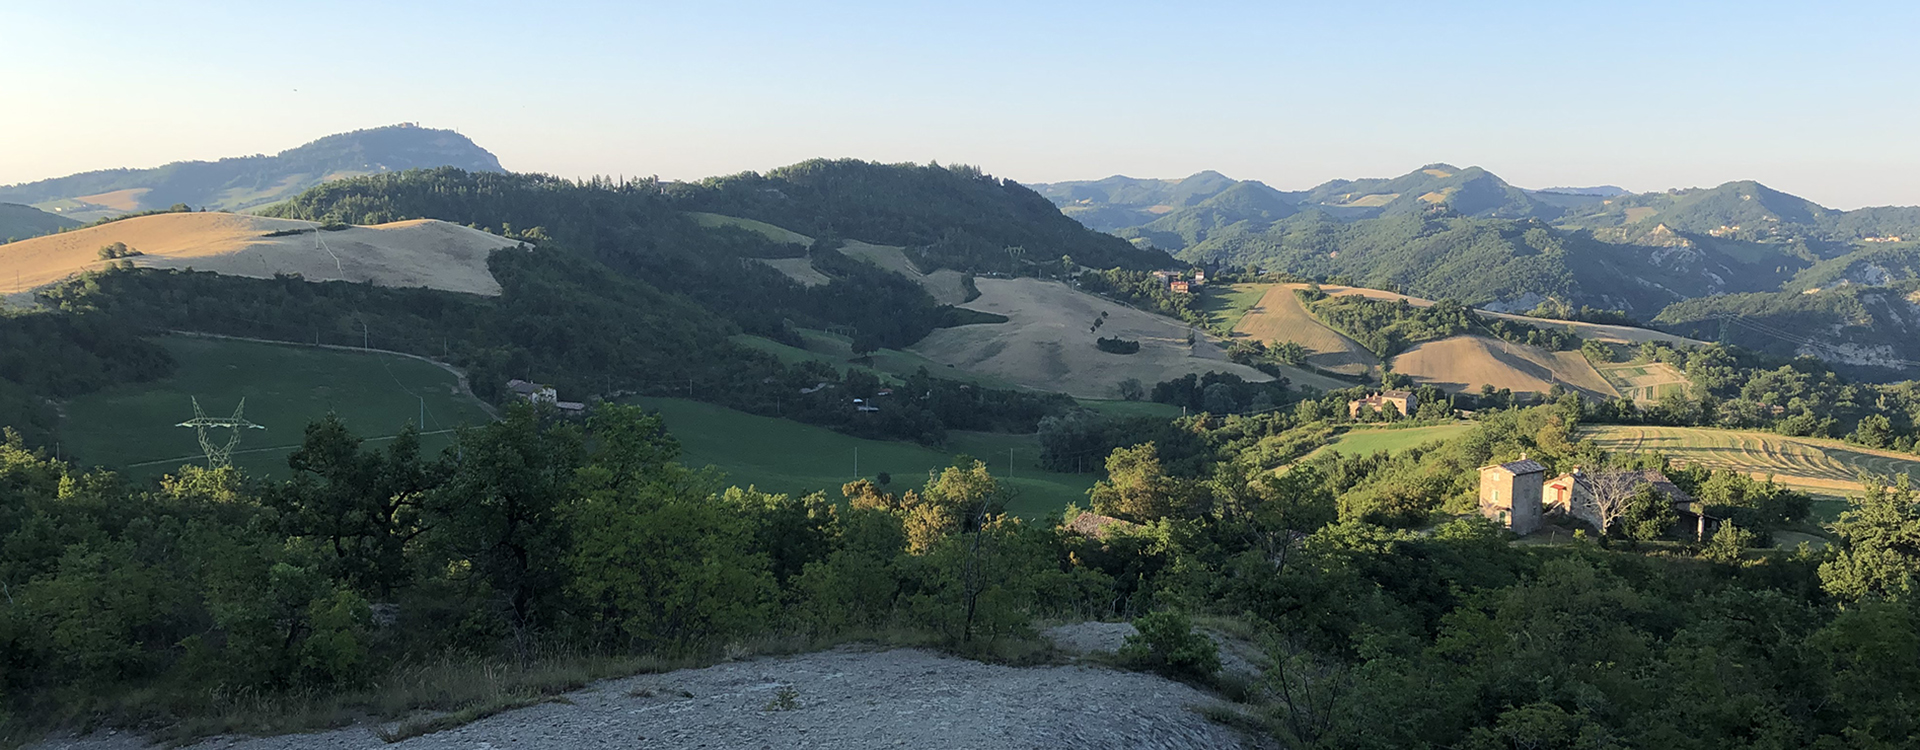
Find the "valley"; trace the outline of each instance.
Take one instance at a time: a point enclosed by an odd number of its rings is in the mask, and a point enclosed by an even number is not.
[[[1755,184],[1638,195],[1617,189],[1522,190],[1476,166],[1281,191],[1207,171],[1181,181],[1121,178],[1030,187],[963,165],[817,160],[696,180],[577,178],[499,170],[497,160],[450,132],[408,127],[343,134],[276,155],[87,174],[0,189],[93,225],[2,211],[38,235],[0,246],[0,744],[28,744],[80,725],[138,729],[98,747],[195,742],[290,748],[316,729],[345,746],[575,738],[605,744],[605,727],[579,723],[615,711],[624,742],[700,744],[686,727],[720,727],[729,739],[770,739],[781,727],[806,727],[790,745],[847,746],[846,722],[924,744],[939,731],[887,732],[934,709],[862,698],[883,682],[989,663],[1025,728],[1060,712],[1032,691],[1095,697],[1144,725],[969,734],[968,750],[1024,736],[1066,747],[1170,737],[1168,746],[1738,746],[1747,719],[1700,723],[1697,709],[1829,705],[1818,715],[1753,721],[1806,729],[1767,746],[1819,745],[1836,726],[1884,727],[1897,712],[1836,697],[1864,669],[1846,662],[1870,618],[1906,595],[1920,558],[1883,542],[1911,532],[1912,489],[1873,477],[1920,477],[1920,385],[1892,378],[1902,364],[1904,211],[1833,212]],[[1523,483],[1582,470],[1575,492],[1623,477],[1632,495],[1595,519],[1540,505],[1528,524]],[[1794,355],[1728,344],[1731,326],[1795,338]],[[1747,319],[1786,313],[1845,322],[1814,335]],[[1698,656],[1771,678],[1728,684]],[[265,429],[178,426],[233,415]],[[924,701],[965,686],[938,674]]]

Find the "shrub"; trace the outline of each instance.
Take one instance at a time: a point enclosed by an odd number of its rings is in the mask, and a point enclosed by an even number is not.
[[[1150,613],[1137,619],[1133,623],[1138,633],[1128,637],[1119,654],[1123,662],[1135,668],[1151,670],[1176,679],[1189,680],[1207,680],[1222,668],[1217,644],[1206,635],[1193,632],[1191,621],[1186,615],[1169,611]]]
[[[1140,346],[1139,341],[1126,340],[1118,337],[1110,338],[1101,337],[1096,340],[1096,345],[1100,350],[1117,354],[1132,354],[1139,352]]]

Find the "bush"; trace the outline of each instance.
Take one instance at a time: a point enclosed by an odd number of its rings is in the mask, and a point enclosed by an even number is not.
[[[1096,345],[1100,350],[1117,354],[1133,354],[1139,352],[1140,346],[1139,341],[1126,340],[1118,337],[1110,338],[1101,337],[1096,340]]]
[[[1193,632],[1191,621],[1186,615],[1168,610],[1149,614],[1136,619],[1133,624],[1139,633],[1128,637],[1119,654],[1123,662],[1132,667],[1154,671],[1175,679],[1198,681],[1208,680],[1222,668],[1217,644],[1206,635]]]

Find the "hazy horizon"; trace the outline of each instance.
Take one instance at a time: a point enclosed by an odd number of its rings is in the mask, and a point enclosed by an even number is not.
[[[1524,188],[1613,184],[1639,193],[1752,179],[1834,208],[1920,204],[1920,147],[1902,127],[1920,108],[1907,97],[1920,54],[1897,39],[1920,9],[1888,3],[1811,10],[1782,3],[1711,3],[1678,8],[1628,1],[1597,9],[1486,2],[1470,7],[1378,2],[1361,9],[1208,3],[1157,10],[1141,3],[1042,9],[992,2],[954,10],[851,3],[809,8],[750,3],[652,9],[583,2],[552,4],[535,15],[503,4],[339,5],[320,18],[277,6],[220,2],[159,9],[121,1],[85,7],[0,8],[12,54],[0,99],[37,116],[0,119],[0,185],[94,170],[277,152],[334,133],[408,121],[462,132],[516,171],[691,178],[770,168],[816,157],[971,164],[1027,184],[1133,176],[1174,179],[1207,169],[1294,190],[1341,178],[1398,176],[1430,162],[1483,167]]]

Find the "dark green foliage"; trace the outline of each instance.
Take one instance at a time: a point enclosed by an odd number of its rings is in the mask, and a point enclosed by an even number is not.
[[[1154,268],[1168,261],[1162,252],[1138,250],[1126,242],[1093,231],[1061,215],[1046,199],[1019,184],[998,179],[965,165],[886,165],[856,160],[816,159],[758,174],[752,172],[664,186],[669,199],[682,208],[751,218],[817,237],[838,236],[881,244],[902,245],[924,268],[944,267],[976,272],[1029,273],[1034,265],[1067,255],[1082,264],[1094,267]]]
[[[1416,344],[1463,334],[1473,330],[1476,318],[1470,310],[1456,303],[1444,300],[1429,307],[1415,307],[1403,299],[1390,302],[1353,295],[1312,298],[1308,293],[1302,293],[1310,311],[1324,322],[1350,336],[1382,358],[1389,358]]]
[[[46,399],[71,397],[119,383],[148,381],[171,373],[174,364],[163,348],[138,337],[137,331],[115,322],[110,316],[91,309],[80,309],[71,314],[13,311],[0,313],[0,424],[20,430],[32,444],[46,443],[56,424]]]
[[[25,205],[0,201],[0,244],[47,234],[78,226],[79,222]]]
[[[1081,289],[1113,298],[1134,306],[1198,325],[1206,322],[1206,315],[1198,306],[1197,296],[1172,292],[1167,280],[1148,272],[1115,268],[1103,271],[1090,271],[1077,276],[1076,281]]]
[[[1178,379],[1157,383],[1152,390],[1151,400],[1183,407],[1194,413],[1207,412],[1218,415],[1266,411],[1291,402],[1294,397],[1288,389],[1288,382],[1284,378],[1260,383],[1248,382],[1236,374],[1209,372],[1202,375],[1189,374]]]
[[[1117,337],[1101,337],[1096,339],[1096,346],[1102,351],[1117,354],[1133,354],[1138,352],[1140,348],[1140,341],[1127,340]]]
[[[1118,655],[1126,663],[1135,668],[1155,671],[1176,679],[1195,681],[1209,680],[1221,667],[1218,645],[1205,634],[1195,632],[1188,617],[1177,612],[1163,611],[1140,616],[1132,622],[1138,633],[1128,636]]]

